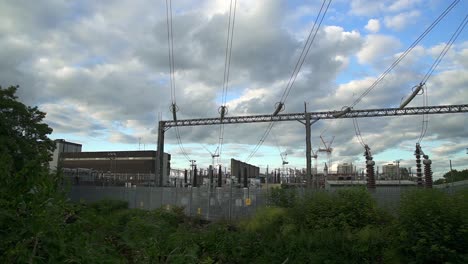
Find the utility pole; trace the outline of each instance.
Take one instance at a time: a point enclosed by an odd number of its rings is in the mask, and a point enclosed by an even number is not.
[[[451,185],[453,191],[453,184],[454,180],[453,175],[452,163],[451,160],[449,160],[450,170]]]
[[[401,183],[401,174],[399,165],[401,160],[402,159],[399,159],[395,160],[395,161],[397,169],[397,178],[399,182],[399,186]]]
[[[193,175],[190,179],[190,180],[192,187],[197,184],[195,183],[197,182],[194,183],[195,180],[196,182],[196,175],[195,176],[196,170],[196,160],[190,160],[191,164],[190,167],[191,165],[191,175]]]
[[[304,102],[305,123],[306,133],[306,176],[308,183],[309,187],[312,182],[311,169],[311,123],[310,119],[311,117],[310,113],[307,112],[306,102]]]
[[[158,132],[158,144],[157,155],[159,163],[158,170],[159,182],[155,179],[156,186],[163,187],[164,159],[164,147],[165,121],[159,121]]]

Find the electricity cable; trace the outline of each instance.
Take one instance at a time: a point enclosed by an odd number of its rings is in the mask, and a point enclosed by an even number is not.
[[[354,102],[350,107],[351,109],[355,106],[381,82],[409,53],[418,45],[420,41],[424,39],[426,36],[459,2],[461,0],[454,0],[431,24],[397,59],[366,89]],[[353,118],[353,124],[355,129],[355,133],[358,140],[361,145],[365,146],[365,143],[362,137],[357,118]],[[432,73],[433,67],[426,76],[425,79],[427,80]],[[424,118],[423,125],[425,121],[426,129],[427,129],[427,122]],[[421,132],[421,135],[425,134],[425,132]]]
[[[328,0],[324,0],[318,13],[313,24],[306,41],[301,51],[301,53],[297,61],[293,71],[284,90],[280,100],[281,103],[285,103],[286,100],[294,84],[298,74],[306,58],[315,39],[318,33],[320,27],[326,14],[331,3],[331,0],[329,0],[326,8],[325,5]]]
[[[320,27],[331,3],[331,0],[324,0],[318,13],[311,30],[310,31],[307,39],[301,51],[300,55],[283,93],[280,99],[278,107],[273,115],[277,114],[281,109],[285,102],[294,84],[298,74],[303,64],[318,33]],[[274,125],[274,122],[270,122],[265,132],[263,133],[261,138],[247,158],[245,162],[248,162],[256,153],[265,141]],[[325,6],[328,1],[328,3],[325,8]]]
[[[353,103],[350,107],[356,106],[366,96],[397,66],[401,60],[403,60],[419,43],[446,15],[458,4],[460,0],[455,0],[450,4],[434,22],[412,43],[388,68],[363,92]]]
[[[172,6],[172,0],[166,0],[166,17],[168,45],[168,52],[170,76],[169,80],[171,92],[171,103],[172,101],[171,109],[173,114],[175,120],[175,112],[177,111],[176,98],[175,72],[174,59],[174,48],[173,39]],[[180,150],[183,156],[190,162],[190,158],[185,149],[182,142],[180,132],[178,127],[176,125],[175,132],[177,141]]]
[[[428,91],[426,83],[427,81],[432,75],[435,70],[447,53],[448,51],[461,33],[465,27],[468,22],[468,14],[464,18],[442,50],[419,84],[424,86],[423,93],[423,105],[426,106],[428,105]],[[427,131],[429,121],[429,117],[425,114],[423,114],[422,124],[421,131],[420,135],[418,139],[418,143],[421,143]]]
[[[443,49],[426,74],[422,80],[421,83],[426,83],[428,79],[429,79],[448,51],[461,33],[464,29],[466,25],[468,22],[468,15],[465,16],[465,17],[451,37]]]
[[[229,81],[230,69],[232,53],[232,48],[234,33],[234,27],[235,23],[236,13],[237,0],[231,0],[230,3],[229,14],[228,19],[227,34],[225,54],[225,59],[224,72],[222,98],[222,104],[220,110],[221,118],[223,118],[226,113],[227,89],[228,91]],[[220,161],[223,148],[224,140],[224,124],[221,119],[219,131],[218,154],[218,162]]]

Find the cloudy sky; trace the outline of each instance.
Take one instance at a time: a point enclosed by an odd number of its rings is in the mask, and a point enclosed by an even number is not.
[[[61,138],[83,144],[84,151],[156,149],[158,119],[171,120],[168,52],[165,1],[90,1],[45,0],[41,1],[3,0],[0,4],[0,86],[19,85],[19,99],[48,113],[46,122],[54,129],[52,138]],[[400,0],[396,1],[354,0],[334,0],[329,10],[286,102],[285,113],[303,111],[305,101],[309,111],[336,110],[352,103],[445,9],[451,1]],[[237,6],[227,103],[230,116],[272,113],[284,90],[320,7],[322,1],[239,0]],[[216,117],[221,103],[229,5],[230,0],[174,0],[172,4],[176,98],[179,109],[178,118]],[[463,0],[434,29],[355,109],[394,107],[418,84],[466,14],[468,3]],[[359,119],[362,138],[371,148],[378,166],[400,159],[402,166],[415,168],[414,149],[421,130],[422,116]],[[436,178],[449,169],[449,159],[457,169],[468,167],[468,114],[430,115],[427,133],[420,145],[433,161]],[[468,36],[465,28],[427,84],[428,105],[468,104]],[[286,152],[291,167],[301,168],[305,166],[305,129],[298,121],[275,124],[271,134],[250,162],[263,167],[281,167],[280,152]],[[358,168],[363,167],[363,149],[357,140],[351,118],[318,122],[312,126],[312,145],[314,150],[321,146],[320,135],[328,142],[334,137],[332,158],[334,166],[341,162],[353,162]],[[221,163],[226,164],[230,158],[245,160],[259,140],[268,124],[226,125]],[[211,164],[210,152],[217,148],[219,127],[180,127],[181,138],[189,157],[202,166]],[[166,150],[172,154],[174,168],[185,168],[190,164],[180,151],[173,128],[166,132]],[[423,106],[423,97],[418,95],[409,106]],[[318,155],[319,171],[327,157]]]

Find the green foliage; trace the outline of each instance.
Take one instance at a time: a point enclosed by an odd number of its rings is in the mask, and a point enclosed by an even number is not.
[[[359,189],[354,188],[339,191],[335,194],[321,192],[310,195],[296,204],[291,212],[297,221],[297,225],[310,230],[326,228],[354,229],[358,228],[362,228],[367,225],[374,225],[391,217],[380,210],[379,210],[375,202],[368,192],[364,189]]]
[[[44,112],[39,111],[37,107],[29,107],[18,101],[15,94],[19,86],[12,86],[5,89],[0,86],[0,151],[2,159],[2,176],[13,176],[24,168],[34,166],[46,166],[50,158],[50,153],[54,148],[54,144],[47,136],[53,131],[48,125],[42,122],[45,116]]]
[[[398,246],[406,262],[411,263],[441,263],[445,262],[458,263],[468,260],[468,205],[467,200],[468,196],[466,191],[457,194],[453,196],[437,190],[417,190],[405,195],[401,203],[397,238]]]
[[[94,203],[89,206],[98,212],[96,213],[103,214],[107,214],[112,213],[119,210],[128,209],[128,202],[115,200],[105,200],[107,199]]]
[[[255,215],[255,216],[241,224],[242,228],[250,232],[260,232],[266,235],[273,235],[279,231],[279,228],[283,226],[288,219],[287,215],[287,211],[283,208],[275,207],[267,207],[258,210]]]
[[[434,184],[438,184],[455,182],[459,181],[468,180],[468,169],[465,169],[461,171],[453,170],[448,172],[443,175],[443,178],[434,181]]]
[[[276,187],[271,189],[271,192],[269,196],[269,201],[272,205],[282,207],[288,208],[294,206],[298,200],[297,193],[295,189],[286,189],[278,187]]]
[[[59,180],[58,175],[50,175],[47,168],[51,153],[54,148],[53,143],[48,137],[52,130],[48,125],[42,122],[46,114],[33,107],[29,107],[18,101],[16,96],[17,86],[13,86],[5,89],[0,86],[0,228],[1,232],[0,247],[0,262],[5,263],[40,261],[42,259],[50,260],[64,252],[62,228],[71,206],[65,202],[63,195],[57,191]]]

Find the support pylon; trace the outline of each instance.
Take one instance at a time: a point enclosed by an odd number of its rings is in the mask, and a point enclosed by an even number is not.
[[[369,147],[367,146],[369,145],[365,145],[365,153],[364,155],[366,159],[366,163],[367,183],[367,189],[371,191],[373,191],[376,189],[375,174],[374,168],[375,164]]]

